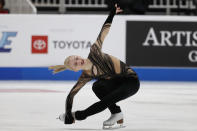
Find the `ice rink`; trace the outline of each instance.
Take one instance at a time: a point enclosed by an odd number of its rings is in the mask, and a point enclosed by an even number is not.
[[[53,82],[46,81],[42,82],[36,81],[0,81],[0,131],[87,131],[102,130],[102,122],[110,117],[110,112],[108,110],[90,117],[83,121],[76,121],[76,123],[71,125],[65,125],[55,118],[60,114],[64,112],[65,98],[74,84],[74,82]],[[118,103],[121,107],[124,115],[124,119],[126,127],[121,129],[117,129],[115,130],[136,131],[197,131],[197,83],[187,82],[141,82],[141,87],[138,93],[132,97]],[[76,95],[74,100],[73,111],[83,109],[89,106],[98,100],[91,90],[91,83],[82,88],[80,92]]]

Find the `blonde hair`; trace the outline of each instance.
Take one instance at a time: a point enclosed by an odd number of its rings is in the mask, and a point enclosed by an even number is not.
[[[60,65],[50,66],[49,69],[53,70],[53,74],[54,74],[64,71],[68,69],[71,69],[69,65],[69,58],[70,56],[66,58],[64,62],[64,65]]]

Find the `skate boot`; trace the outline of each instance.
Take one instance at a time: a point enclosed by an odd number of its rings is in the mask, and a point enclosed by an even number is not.
[[[112,114],[110,118],[108,120],[104,121],[103,125],[103,129],[110,129],[123,128],[124,127],[123,124],[123,114],[121,111],[120,113]]]
[[[59,119],[59,120],[64,122],[65,117],[65,113],[61,113],[63,114],[60,114],[58,118],[55,119]]]

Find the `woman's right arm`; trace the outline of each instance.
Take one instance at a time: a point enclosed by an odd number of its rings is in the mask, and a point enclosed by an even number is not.
[[[72,124],[74,119],[72,115],[72,109],[73,101],[74,97],[78,92],[85,84],[91,80],[91,78],[85,78],[84,75],[85,75],[83,72],[82,74],[77,82],[71,90],[67,97],[65,105],[65,112],[66,116],[65,114],[65,119],[64,123],[67,124]]]

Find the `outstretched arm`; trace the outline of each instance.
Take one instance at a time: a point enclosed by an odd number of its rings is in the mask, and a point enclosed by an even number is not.
[[[65,114],[65,119],[64,123],[67,124],[72,124],[74,121],[74,119],[72,115],[72,109],[73,101],[74,97],[78,92],[85,84],[91,80],[91,78],[85,78],[84,74],[83,72],[79,79],[75,85],[71,90],[67,97],[65,107],[65,112],[66,116]]]
[[[120,12],[122,12],[122,11],[119,6],[118,8],[117,5],[118,4],[114,5],[109,14],[106,20],[103,25],[99,34],[95,43],[101,50],[103,42],[109,31],[114,17],[114,15]]]

